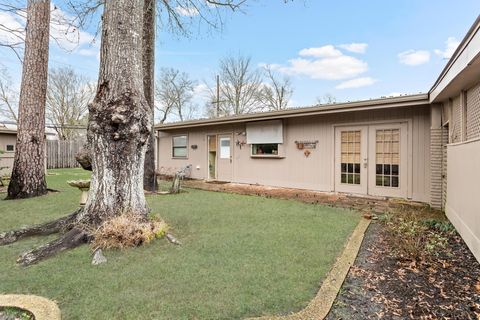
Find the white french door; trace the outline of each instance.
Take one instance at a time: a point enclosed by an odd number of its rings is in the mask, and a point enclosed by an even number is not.
[[[335,186],[336,191],[342,192],[363,194],[367,194],[368,187],[367,178],[367,162],[366,164],[368,150],[367,147],[368,127],[362,126],[353,126],[349,127],[338,127],[335,131],[336,148],[335,160],[336,158],[335,169]]]
[[[369,127],[369,180],[368,193],[372,195],[407,198],[408,160],[407,123],[399,123],[395,124],[373,125]]]
[[[408,177],[408,141],[408,123],[406,123],[335,127],[335,190],[339,192],[394,197],[407,197],[408,191],[407,183]]]

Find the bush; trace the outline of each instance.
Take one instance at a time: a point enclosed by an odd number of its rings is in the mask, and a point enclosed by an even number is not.
[[[93,232],[93,240],[91,245],[94,250],[99,248],[104,249],[122,249],[147,244],[156,238],[161,238],[165,236],[168,230],[168,226],[164,221],[157,218],[150,219],[146,219],[139,215],[131,212],[125,213],[105,221],[98,229]]]
[[[410,214],[386,215],[383,220],[386,225],[387,237],[389,237],[393,250],[392,254],[398,259],[415,261],[422,260],[428,260],[437,257],[448,248],[448,235],[455,231],[450,223],[433,219],[427,220],[422,220],[415,216],[415,214],[409,213]]]

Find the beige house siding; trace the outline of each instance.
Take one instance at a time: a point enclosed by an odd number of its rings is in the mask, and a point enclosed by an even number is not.
[[[442,191],[442,171],[443,167],[442,140],[443,130],[440,128],[432,128],[431,131],[431,199],[430,203],[432,207],[440,209],[442,208],[442,200],[443,196]]]
[[[7,168],[0,170],[0,175],[2,176],[6,175],[10,175],[13,165],[14,156],[14,152],[7,152],[6,150],[6,146],[9,145],[15,145],[16,143],[16,134],[6,133],[1,133],[0,131],[0,150],[4,151],[4,153],[0,155],[0,167],[7,167]]]
[[[464,108],[463,110],[461,95],[459,95],[451,100],[452,116],[451,137],[451,141],[454,143],[463,141],[463,136],[464,128],[463,130]]]
[[[158,142],[158,171],[165,173],[171,173],[185,165],[193,164],[192,178],[201,179],[207,179],[207,134],[233,133],[233,156],[232,160],[233,168],[233,182],[308,189],[322,191],[334,191],[334,133],[336,125],[363,125],[398,122],[406,122],[408,126],[408,148],[409,152],[408,181],[408,193],[411,198],[417,201],[430,202],[430,120],[429,105],[367,111],[345,112],[304,117],[291,117],[283,120],[284,130],[284,142],[279,152],[284,158],[273,159],[259,158],[251,158],[249,145],[237,146],[235,142],[246,141],[245,133],[246,129],[245,123],[160,131]],[[179,134],[188,134],[188,159],[172,159],[172,147],[171,136]],[[316,149],[311,149],[311,153],[307,158],[302,151],[297,149],[295,142],[302,140],[319,140]],[[191,145],[197,145],[197,149],[192,149]]]
[[[474,139],[480,137],[480,83],[479,83],[467,91],[466,96],[466,132],[467,140]]]
[[[447,216],[454,225],[478,260],[480,261],[480,230],[479,215],[480,211],[479,190],[480,172],[478,168],[480,157],[480,139],[467,142],[448,145],[448,191],[446,209]]]

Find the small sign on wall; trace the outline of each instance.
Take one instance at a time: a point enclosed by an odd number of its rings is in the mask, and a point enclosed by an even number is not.
[[[303,141],[295,141],[296,146],[297,144],[297,149],[301,150],[306,149],[316,149],[316,146],[318,142],[318,140],[313,141],[311,140],[305,140]]]

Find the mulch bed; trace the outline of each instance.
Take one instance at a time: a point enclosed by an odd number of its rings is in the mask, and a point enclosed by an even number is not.
[[[448,241],[447,250],[442,250],[436,258],[427,262],[400,261],[392,255],[392,238],[387,236],[384,225],[380,222],[372,223],[367,232],[358,256],[345,281],[327,319],[445,319],[480,319],[480,266],[463,241],[457,233],[448,234]]]

